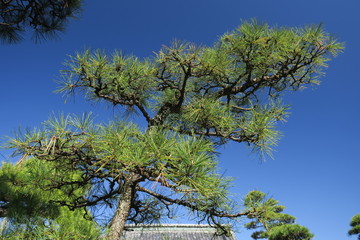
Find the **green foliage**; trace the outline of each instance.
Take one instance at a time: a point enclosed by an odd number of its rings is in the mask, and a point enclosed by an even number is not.
[[[270,231],[269,236],[269,240],[310,240],[314,235],[310,233],[310,231],[305,227],[301,226],[297,224],[286,224],[279,226],[275,227]]]
[[[55,1],[49,0],[43,0],[39,1],[35,0],[24,1],[20,0],[11,0],[7,1],[0,1],[0,39],[5,42],[10,43],[16,43],[23,40],[23,35],[25,31],[30,29],[34,31],[34,36],[37,41],[43,38],[49,38],[56,36],[56,33],[64,30],[69,18],[73,18],[80,10],[82,0],[59,0]]]
[[[103,101],[139,113],[147,123],[147,128],[142,129],[133,123],[116,121],[100,125],[92,122],[90,115],[53,117],[44,123],[42,128],[20,133],[8,142],[8,147],[14,149],[16,153],[32,157],[53,167],[51,173],[43,176],[46,190],[58,189],[63,195],[56,195],[54,202],[72,209],[95,207],[103,205],[111,207],[118,203],[110,229],[112,238],[120,238],[124,221],[138,223],[157,221],[164,215],[171,217],[176,206],[182,206],[193,212],[200,222],[205,220],[225,233],[229,230],[221,224],[227,220],[247,215],[252,221],[245,226],[250,229],[265,228],[253,234],[254,238],[274,238],[292,232],[296,237],[298,225],[293,225],[295,217],[282,213],[285,208],[272,198],[266,199],[263,193],[256,191],[250,192],[245,199],[243,212],[229,197],[228,188],[231,180],[218,174],[215,148],[230,141],[245,143],[262,156],[270,155],[281,134],[275,126],[287,116],[288,106],[281,104],[281,96],[288,90],[297,90],[317,83],[330,57],[342,51],[342,45],[325,33],[320,26],[301,28],[271,28],[265,24],[252,21],[243,23],[237,30],[226,34],[212,47],[198,47],[193,44],[176,41],[169,47],[164,47],[151,59],[141,59],[116,52],[110,57],[101,51],[86,51],[70,58],[63,73],[58,92],[73,94],[80,90],[91,101]]]
[[[21,146],[28,146],[22,149],[23,153],[33,155],[51,162],[59,173],[55,173],[59,182],[51,180],[51,187],[56,188],[61,187],[64,192],[72,195],[76,186],[90,184],[90,181],[96,179],[97,183],[113,181],[123,177],[124,173],[142,171],[144,175],[149,174],[148,179],[162,186],[173,188],[177,192],[186,192],[186,189],[190,189],[195,193],[184,195],[184,198],[193,198],[197,195],[203,196],[203,201],[213,196],[217,198],[225,197],[225,190],[228,180],[216,174],[216,162],[212,143],[204,139],[174,133],[156,128],[151,128],[146,133],[142,132],[134,125],[118,122],[112,122],[107,125],[94,125],[88,115],[83,115],[82,120],[75,116],[62,116],[58,118],[53,118],[45,122],[40,135],[37,129],[33,135],[29,132],[9,142],[9,148],[21,142]],[[88,175],[78,175],[77,173],[85,169],[93,171]],[[81,161],[84,157],[88,157],[88,162]],[[44,174],[43,178],[47,179],[48,175]],[[61,161],[55,160],[61,157]],[[64,171],[68,174],[63,176]],[[53,173],[51,178],[55,178]],[[76,198],[78,204],[80,200]]]
[[[5,223],[7,228],[2,232],[1,236],[4,239],[31,239],[62,240],[85,239],[100,239],[101,235],[101,232],[98,226],[94,222],[90,220],[86,220],[84,217],[85,212],[81,210],[70,211],[66,208],[62,207],[59,216],[55,218],[49,219],[42,219],[42,222],[35,222],[31,219],[24,223],[20,224],[16,222],[10,224],[7,222]]]
[[[84,193],[84,188],[75,190],[71,196],[67,196],[63,191],[51,188],[52,181],[56,181],[58,176],[63,178],[68,174],[63,172],[61,174],[57,173],[52,163],[39,161],[38,159],[32,158],[14,165],[7,163],[2,164],[0,171],[0,209],[2,220],[2,229],[1,236],[7,239],[41,239],[45,236],[49,239],[95,239],[101,234],[96,224],[92,221],[84,219],[84,215],[89,214],[84,209],[78,209],[72,212],[66,207],[59,206],[56,201],[82,196]]]
[[[70,59],[66,64],[72,71],[66,71],[71,77],[75,77],[77,75],[87,75],[87,82],[90,86],[104,88],[100,91],[95,89],[91,91],[86,91],[86,97],[90,100],[100,100],[99,95],[109,99],[114,98],[120,101],[121,98],[124,99],[124,105],[130,104],[131,100],[129,99],[136,97],[138,103],[147,106],[149,96],[149,88],[155,84],[150,77],[155,73],[151,62],[147,60],[141,61],[137,58],[133,56],[125,56],[120,52],[115,52],[110,58],[105,55],[103,51],[98,50],[93,53],[88,50],[81,54],[80,53]],[[71,87],[73,84],[70,79],[64,78],[64,83]],[[82,88],[87,87],[84,84]],[[103,79],[100,81],[96,80],[98,79]]]
[[[351,220],[350,224],[351,228],[348,233],[350,235],[357,235],[358,233],[358,239],[360,239],[360,214],[358,214],[354,216]]]
[[[30,218],[34,216],[39,217],[56,217],[59,213],[56,205],[50,203],[50,194],[42,194],[42,190],[32,185],[38,186],[38,181],[43,179],[39,177],[47,170],[38,167],[40,166],[33,160],[28,163],[35,165],[30,168],[27,167],[15,166],[9,163],[3,164],[0,170],[0,207],[3,211],[2,217],[8,217],[18,222],[23,220],[28,221],[23,218]]]
[[[141,60],[132,56],[124,56],[116,51],[110,58],[100,51],[79,53],[66,63],[67,68],[63,73],[63,78],[59,92],[72,93],[77,90],[84,92],[89,99],[97,101],[101,100],[139,111],[150,126],[155,125],[182,133],[199,135],[208,137],[218,144],[222,144],[228,141],[246,142],[252,146],[255,151],[269,156],[280,135],[276,127],[277,122],[284,120],[288,107],[281,104],[280,97],[287,89],[298,90],[310,84],[318,84],[318,79],[331,55],[335,55],[342,50],[342,45],[325,33],[320,26],[301,28],[271,28],[267,25],[253,21],[243,23],[237,30],[224,35],[213,47],[198,47],[193,44],[176,41],[171,46],[162,48],[153,59]]]
[[[261,239],[265,238],[271,240],[299,240],[303,239],[310,240],[313,236],[308,229],[295,223],[295,217],[281,212],[286,208],[284,206],[278,205],[278,201],[272,198],[266,199],[266,195],[262,192],[258,191],[252,191],[248,193],[244,200],[244,206],[248,208],[250,212],[247,216],[251,221],[244,226],[249,230],[264,229],[256,231],[251,235],[255,239]]]
[[[288,76],[281,79],[281,81],[270,83],[272,88],[276,91],[281,91],[290,86],[294,89],[298,89],[308,83],[318,83],[317,78],[311,73],[321,73],[321,67],[324,67],[329,59],[325,52],[335,55],[342,49],[342,45],[338,43],[326,33],[322,29],[321,25],[302,28],[270,28],[266,23],[259,23],[255,20],[243,23],[235,32],[229,34],[225,34],[221,40],[223,48],[229,53],[231,53],[233,58],[245,63],[245,71],[252,71],[252,74],[256,76],[273,76],[279,74],[279,69],[286,71],[290,71]],[[292,62],[290,66],[285,63],[290,60]],[[308,66],[307,62],[313,62]],[[316,59],[310,59],[314,57],[315,55]]]

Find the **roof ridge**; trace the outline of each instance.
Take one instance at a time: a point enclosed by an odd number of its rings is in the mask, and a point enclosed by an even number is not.
[[[125,227],[185,227],[208,228],[214,228],[208,224],[126,224]],[[225,224],[222,226],[226,226],[230,224]]]
[[[162,239],[161,236],[167,239],[192,239],[207,240],[211,239],[216,240],[234,240],[236,239],[235,235],[233,231],[231,231],[230,236],[226,236],[222,235],[220,236],[216,235],[216,229],[208,224],[186,224],[167,223],[163,224],[125,224],[124,239],[131,240],[140,239],[155,240]],[[232,226],[227,224],[223,226]]]

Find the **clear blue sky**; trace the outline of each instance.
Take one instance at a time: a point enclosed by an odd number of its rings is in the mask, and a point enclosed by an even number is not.
[[[287,208],[286,212],[296,216],[298,223],[307,226],[316,235],[315,240],[325,240],[356,239],[347,235],[351,217],[360,212],[360,160],[359,156],[360,144],[360,93],[359,65],[360,47],[359,16],[360,0],[306,0],[300,1],[278,0],[216,0],[112,0],[94,1],[86,0],[82,15],[79,20],[71,21],[67,30],[58,40],[35,44],[30,39],[16,45],[0,45],[0,136],[11,135],[12,131],[20,126],[25,127],[37,126],[53,112],[77,113],[93,111],[99,120],[105,121],[119,114],[119,110],[103,105],[94,105],[87,103],[79,96],[65,104],[63,96],[53,93],[57,85],[54,81],[58,76],[63,63],[67,56],[88,47],[105,49],[110,52],[116,49],[142,57],[151,56],[153,51],[158,51],[162,44],[168,44],[174,39],[186,40],[200,44],[209,45],[215,42],[218,36],[237,27],[241,19],[246,20],[252,18],[267,22],[271,25],[285,26],[300,26],[323,22],[325,29],[347,45],[345,52],[331,62],[320,86],[287,96],[287,103],[292,104],[291,115],[287,123],[280,125],[284,135],[275,153],[275,159],[262,163],[243,146],[232,144],[223,149],[220,158],[221,170],[236,178],[232,191],[240,197],[254,189],[263,191],[281,201]],[[244,230],[237,234],[239,240],[250,239],[250,233]],[[2,152],[1,160],[5,160],[9,152]]]

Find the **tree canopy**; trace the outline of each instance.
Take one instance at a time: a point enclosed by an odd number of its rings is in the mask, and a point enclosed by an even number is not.
[[[70,18],[74,17],[79,13],[82,0],[30,0],[26,1],[20,0],[0,0],[0,40],[7,43],[16,43],[23,40],[26,31],[31,29],[36,40],[40,40],[44,38],[52,38],[59,32],[63,31]]]
[[[51,163],[52,171],[59,173],[45,176],[40,186],[44,189],[60,189],[69,198],[59,198],[51,201],[71,209],[85,208],[89,209],[104,205],[115,209],[110,221],[107,239],[119,239],[126,222],[143,223],[158,221],[164,216],[172,217],[178,205],[193,212],[200,222],[205,221],[225,232],[224,222],[242,217],[255,220],[246,227],[251,228],[259,227],[265,230],[259,235],[273,239],[289,239],[286,234],[300,229],[305,237],[293,239],[310,239],[312,235],[300,226],[294,224],[294,217],[281,213],[284,208],[277,205],[277,201],[270,199],[266,200],[261,192],[253,192],[247,197],[258,195],[258,202],[262,207],[245,202],[244,206],[230,196],[228,190],[231,179],[220,175],[217,168],[217,147],[231,141],[247,144],[262,156],[270,155],[280,136],[275,125],[286,117],[288,106],[281,103],[281,96],[288,90],[298,90],[310,85],[319,83],[318,79],[330,57],[340,52],[343,46],[321,29],[321,25],[302,28],[270,28],[267,24],[252,21],[243,23],[236,31],[225,34],[212,47],[208,47],[176,41],[170,46],[165,46],[152,58],[142,59],[117,52],[110,56],[101,51],[87,51],[75,55],[67,61],[58,91],[67,94],[81,92],[91,101],[100,101],[123,107],[128,111],[139,113],[146,125],[117,120],[106,124],[96,124],[89,115],[52,117],[40,128],[15,136],[7,145],[17,153],[44,162]],[[77,196],[74,191],[85,187],[86,191],[82,196]]]
[[[51,163],[32,158],[25,161],[20,161],[15,165],[7,163],[3,164],[0,169],[0,218],[2,218],[0,229],[1,236],[7,239],[41,239],[45,236],[49,239],[96,239],[100,234],[100,229],[96,223],[91,220],[90,214],[87,210],[81,209],[77,209],[74,211],[69,211],[67,207],[63,207],[55,202],[61,199],[68,199],[82,196],[85,192],[86,187],[78,188],[73,190],[72,195],[66,195],[65,188],[61,189],[45,188],[45,186],[50,185],[53,178],[49,178],[49,176],[60,175],[64,177],[68,174],[65,172],[56,172]]]
[[[354,216],[351,220],[350,224],[351,228],[348,232],[349,235],[358,235],[358,239],[360,239],[360,214],[358,214]]]
[[[266,199],[265,194],[259,191],[253,191],[248,193],[244,201],[244,206],[253,210],[246,216],[253,220],[245,224],[245,228],[252,230],[260,229],[262,230],[253,232],[252,237],[254,239],[285,240],[307,240],[311,239],[314,235],[305,227],[295,224],[295,217],[288,214],[281,213],[285,208],[284,206],[278,205],[278,201],[272,198]]]

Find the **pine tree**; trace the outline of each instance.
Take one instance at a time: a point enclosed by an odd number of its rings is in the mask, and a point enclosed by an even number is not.
[[[35,39],[38,40],[55,37],[57,33],[63,31],[69,19],[75,17],[80,10],[82,0],[30,0],[26,1],[20,0],[0,0],[0,39],[7,43],[16,43],[22,40],[25,32],[29,30],[33,30]]]
[[[247,144],[262,156],[269,155],[281,135],[275,125],[286,117],[288,106],[281,104],[281,96],[288,90],[298,90],[310,85],[319,83],[318,79],[330,57],[341,51],[342,45],[325,33],[320,26],[300,28],[271,28],[266,24],[251,21],[243,23],[237,30],[223,35],[213,47],[198,47],[193,44],[176,41],[170,46],[163,47],[153,58],[141,59],[116,52],[110,57],[100,51],[80,53],[68,60],[59,92],[72,94],[78,91],[84,93],[88,100],[107,102],[137,113],[146,121],[147,126],[127,122],[115,121],[108,124],[95,124],[89,115],[53,118],[45,122],[42,128],[26,135],[20,135],[9,142],[8,147],[44,162],[51,162],[57,171],[71,173],[81,173],[76,179],[56,176],[48,188],[61,189],[71,197],[73,189],[90,185],[89,191],[82,197],[57,200],[58,204],[74,209],[105,204],[116,209],[109,224],[108,239],[120,239],[126,222],[143,223],[157,221],[164,216],[171,216],[176,206],[182,206],[195,214],[200,221],[205,221],[225,232],[222,222],[232,219],[254,215],[257,208],[240,207],[235,200],[229,198],[228,188],[231,179],[219,175],[217,168],[217,156],[216,149],[230,141]]]
[[[79,197],[83,196],[86,191],[86,187],[78,188],[72,192],[70,196],[66,194],[71,189],[54,189],[49,187],[56,178],[55,176],[74,179],[78,178],[79,173],[71,176],[64,172],[60,172],[53,167],[51,162],[45,162],[34,158],[30,158],[25,161],[20,161],[15,165],[7,163],[2,164],[0,171],[0,209],[1,227],[0,232],[2,237],[6,239],[44,239],[44,235],[49,239],[97,239],[101,234],[100,229],[97,225],[91,218],[91,213],[85,209],[74,209],[72,212],[69,208],[58,205],[56,201]],[[87,219],[83,217],[87,215]]]
[[[247,217],[253,220],[246,224],[245,225],[246,228],[251,230],[262,229],[259,231],[254,231],[251,238],[258,239],[281,240],[310,240],[313,236],[308,229],[302,226],[295,223],[295,217],[288,214],[281,213],[285,208],[284,206],[278,205],[278,201],[272,198],[266,199],[265,194],[259,191],[253,191],[248,193],[245,199],[244,204],[250,211]]]
[[[358,235],[358,239],[360,239],[360,214],[358,214],[354,216],[351,220],[350,224],[351,228],[348,232],[349,235]]]

